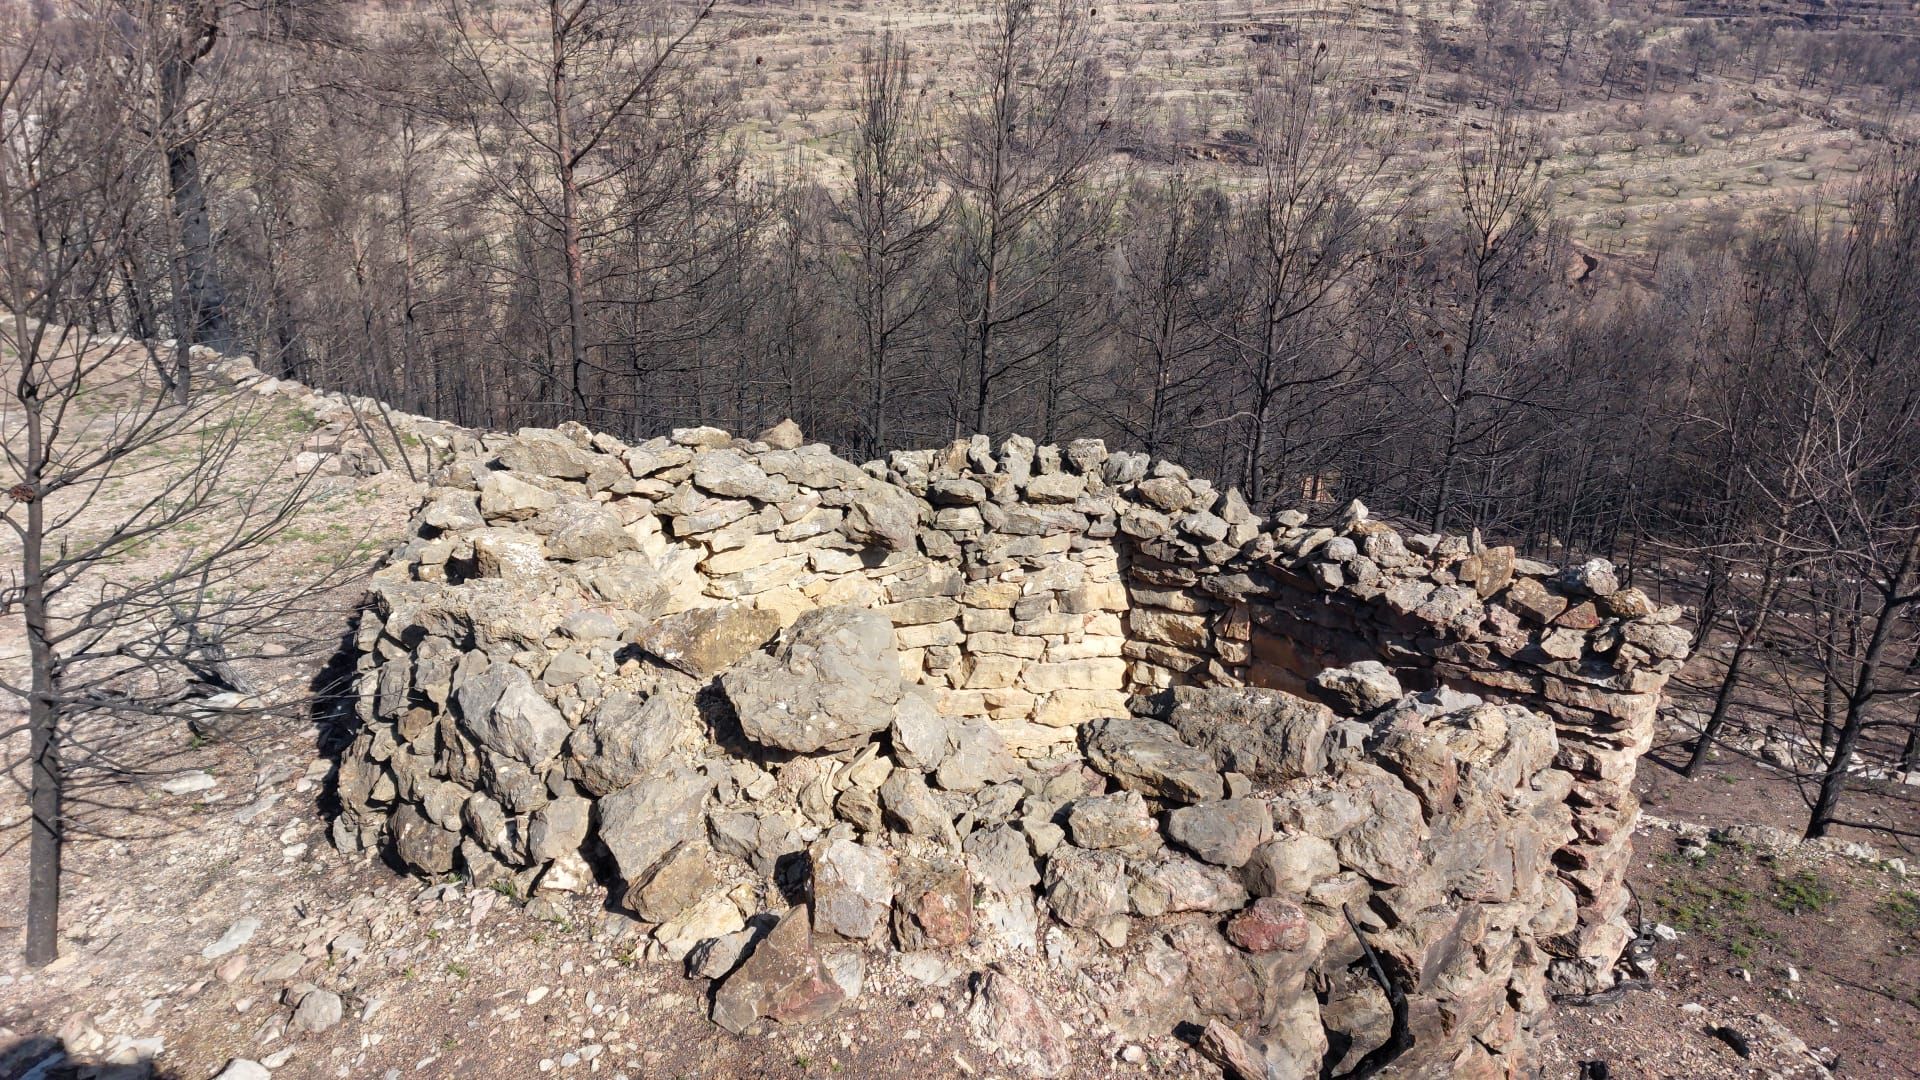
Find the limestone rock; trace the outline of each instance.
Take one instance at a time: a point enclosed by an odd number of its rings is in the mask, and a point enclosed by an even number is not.
[[[646,921],[664,923],[680,915],[718,884],[711,871],[712,852],[704,843],[692,842],[679,845],[650,872],[644,882],[628,889],[625,898],[627,906]]]
[[[723,674],[720,681],[738,716],[745,735],[764,745],[801,753],[850,745],[886,728],[894,721],[893,709],[901,694],[898,664],[893,655],[893,627],[884,617],[859,608],[835,607],[806,612],[783,633],[773,653],[752,655]]]
[[[569,734],[564,716],[536,689],[525,670],[507,663],[494,663],[483,672],[462,681],[454,694],[464,729],[480,746],[492,749],[535,768],[542,767],[556,755]]]
[[[976,831],[967,837],[964,847],[973,876],[983,889],[989,889],[1006,896],[1028,895],[1041,879],[1026,837],[1010,826],[1002,825]]]
[[[1003,781],[1013,774],[1014,763],[1001,735],[992,725],[982,722],[973,722],[957,726],[953,733],[953,749],[944,757],[934,775],[940,787],[949,791],[974,791],[986,785]]]
[[[323,989],[314,989],[301,996],[288,1026],[296,1030],[315,1034],[326,1031],[339,1023],[343,1015],[343,1004],[337,993]]]
[[[1253,1017],[1262,1009],[1263,989],[1245,955],[1237,950],[1207,921],[1184,921],[1167,930],[1166,939],[1185,961],[1188,974],[1188,988],[1198,1014],[1237,1020]]]
[[[964,945],[972,934],[973,892],[965,867],[961,864],[910,859],[902,862],[891,922],[895,943],[904,952]]]
[[[1055,850],[1047,863],[1044,877],[1047,900],[1056,918],[1070,926],[1092,928],[1128,910],[1128,894],[1124,859],[1116,853],[1108,851],[1090,851],[1064,844]]]
[[[1222,913],[1238,910],[1248,902],[1248,891],[1231,872],[1199,861],[1178,852],[1167,851],[1149,861],[1128,863],[1131,907],[1135,913],[1147,917],[1186,912]]]
[[[1595,558],[1583,564],[1566,568],[1559,577],[1558,582],[1564,589],[1585,596],[1604,597],[1616,592],[1620,587],[1611,561]]]
[[[1111,795],[1086,797],[1070,803],[1066,815],[1066,826],[1076,846],[1093,850],[1114,850],[1129,858],[1146,858],[1160,850],[1163,844],[1157,825],[1152,818],[1142,796],[1137,791],[1124,791]]]
[[[1347,715],[1364,716],[1397,701],[1403,693],[1398,680],[1385,665],[1377,661],[1362,661],[1340,668],[1324,669],[1314,677],[1314,684],[1328,701]]]
[[[923,775],[912,770],[897,769],[890,774],[878,792],[888,821],[896,827],[910,834],[939,841],[950,847],[957,847],[959,842],[951,816],[928,788]]]
[[[1421,845],[1427,834],[1418,798],[1388,774],[1374,766],[1364,766],[1350,774],[1350,783],[1276,804],[1276,822],[1291,830],[1330,838],[1341,863],[1377,881],[1396,885],[1413,879],[1423,861]]]
[[[616,515],[600,504],[576,499],[569,499],[543,512],[528,525],[532,530],[543,537],[547,557],[567,561],[609,558],[638,546]]]
[[[551,800],[533,814],[529,829],[529,855],[535,862],[548,862],[578,850],[588,831],[592,804],[586,799],[571,794]]]
[[[894,756],[903,767],[930,771],[937,768],[952,749],[953,733],[949,719],[940,713],[928,694],[909,688],[895,705],[890,735],[890,740]]]
[[[394,841],[395,852],[402,861],[421,873],[432,876],[449,872],[454,866],[454,854],[460,843],[460,831],[440,827],[427,819],[414,804],[408,803],[397,809],[388,822]]]
[[[697,719],[692,699],[667,690],[642,699],[621,690],[607,696],[567,740],[568,752],[573,761],[573,770],[583,789],[597,796],[612,793],[649,775],[659,768],[678,741],[696,727]]]
[[[702,943],[729,936],[741,931],[745,925],[739,909],[727,892],[716,890],[696,901],[676,916],[654,930],[654,938],[669,959],[681,960],[687,957]]]
[[[863,940],[871,937],[881,926],[891,906],[896,886],[895,873],[891,858],[881,850],[839,838],[818,842],[811,851],[813,913],[814,931]]]
[[[1273,1037],[1256,1042],[1243,1037],[1232,1027],[1216,1018],[1207,1022],[1196,1045],[1203,1055],[1223,1066],[1232,1075],[1245,1080],[1304,1080],[1316,1074],[1317,1070],[1308,1068],[1308,1053],[1291,1053],[1282,1040]],[[1318,1057],[1312,1057],[1312,1064],[1317,1067]]]
[[[518,432],[497,451],[497,461],[505,468],[519,474],[570,480],[584,480],[590,473],[594,456],[557,431],[529,428]]]
[[[846,995],[827,969],[810,939],[808,913],[802,906],[790,909],[714,993],[713,1021],[737,1035],[755,1029],[763,1019],[785,1024],[807,1023],[833,1015],[846,1000]]]
[[[797,423],[789,417],[766,429],[755,437],[755,441],[763,443],[776,450],[795,450],[805,443],[805,436]]]
[[[612,856],[621,879],[630,883],[640,881],[674,846],[697,837],[700,806],[708,790],[708,781],[690,768],[674,767],[605,796],[598,801],[599,837]]]
[[[744,497],[764,501],[771,501],[779,496],[784,485],[766,474],[757,463],[740,450],[732,448],[715,448],[696,454],[692,461],[692,480],[700,488],[714,495],[726,498]]]
[[[845,528],[850,538],[896,551],[913,550],[919,524],[921,503],[904,489],[889,484],[871,483],[854,493],[846,509]]]
[[[1063,1075],[1072,1067],[1073,1057],[1067,1029],[1050,1010],[1010,976],[999,970],[988,971],[975,993],[967,1015],[969,1031],[976,1042],[1020,1075],[1045,1078]]]
[[[1213,755],[1184,743],[1173,728],[1158,721],[1111,717],[1086,726],[1086,756],[1092,765],[1128,789],[1158,798],[1181,802],[1193,802],[1220,798],[1224,793],[1224,781],[1214,763]]]
[[[559,500],[553,493],[506,472],[489,473],[480,485],[479,510],[488,521],[518,521],[525,520],[556,505]]]
[[[1326,739],[1336,718],[1328,707],[1279,691],[1250,688],[1225,688],[1176,687],[1168,722],[1188,744],[1208,752],[1214,768],[1242,773],[1258,783],[1270,785],[1319,774],[1326,768]]]
[[[218,959],[233,953],[247,945],[259,928],[260,920],[251,916],[244,916],[234,921],[218,939],[202,949],[201,956],[205,959]]]
[[[1550,623],[1561,615],[1569,605],[1565,598],[1549,592],[1541,582],[1533,578],[1519,578],[1513,582],[1501,598],[1502,603],[1508,608],[1538,624],[1545,625]]]
[[[420,519],[422,523],[442,532],[459,532],[479,528],[485,525],[485,518],[481,515],[475,493],[452,490],[445,490],[436,495],[421,512]]]
[[[720,606],[698,608],[656,620],[636,637],[636,643],[645,651],[684,673],[704,680],[712,677],[760,647],[780,630],[781,620],[775,612],[735,603]]]
[[[1172,839],[1204,861],[1228,868],[1237,868],[1248,862],[1256,848],[1270,837],[1272,832],[1271,814],[1265,803],[1246,798],[1198,803],[1172,811],[1168,817],[1168,833]]]
[[[1320,837],[1303,832],[1278,837],[1259,846],[1242,869],[1242,880],[1253,895],[1263,897],[1273,896],[1292,897],[1303,896],[1314,886],[1337,875],[1340,870],[1339,860],[1331,843]]]
[[[1305,912],[1297,903],[1274,896],[1260,898],[1227,922],[1226,935],[1235,945],[1254,953],[1264,953],[1279,950],[1300,950],[1308,944],[1310,937],[1310,924]]]

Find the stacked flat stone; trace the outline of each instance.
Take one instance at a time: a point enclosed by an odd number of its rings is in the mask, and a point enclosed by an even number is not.
[[[1330,1037],[1353,1060],[1388,1037],[1386,998],[1368,978],[1350,916],[1411,990],[1415,1064],[1457,1076],[1519,1071],[1548,987],[1596,989],[1624,944],[1622,879],[1634,812],[1630,783],[1665,679],[1684,657],[1685,632],[1598,562],[1562,574],[1471,538],[1402,536],[1355,505],[1321,529],[1295,511],[1267,520],[1176,466],[1080,440],[1063,448],[979,437],[856,467],[784,424],[748,441],[705,427],[631,446],[576,426],[487,436],[445,470],[407,542],[377,576],[359,631],[362,730],[341,761],[335,841],[347,849],[385,845],[416,870],[514,882],[523,893],[578,891],[602,880],[650,930],[655,950],[719,979],[714,1018],[734,1031],[825,1015],[859,987],[859,941],[966,951],[973,960],[1080,941],[1125,951],[1107,1020],[1129,1033],[1205,1025],[1276,1077],[1316,1074]]]

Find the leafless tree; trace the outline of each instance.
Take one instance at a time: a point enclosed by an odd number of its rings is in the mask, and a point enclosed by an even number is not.
[[[450,70],[466,99],[469,147],[489,195],[558,249],[552,266],[537,258],[520,264],[519,273],[537,275],[561,306],[543,387],[549,416],[594,416],[589,404],[594,354],[605,345],[589,312],[607,270],[593,249],[616,237],[615,204],[631,212],[677,202],[683,187],[642,185],[644,177],[667,167],[694,139],[672,129],[691,117],[695,98],[685,92],[686,56],[700,45],[699,33],[713,12],[713,0],[698,0],[682,12],[664,4],[624,4],[601,0],[547,0],[543,8],[546,34],[537,49],[529,49],[503,20],[507,12],[461,0],[449,0],[446,13],[451,30]],[[711,120],[702,116],[693,122],[705,128]]]
[[[1816,838],[1845,823],[1840,807],[1865,734],[1875,727],[1896,727],[1906,719],[1892,709],[1920,694],[1904,675],[1897,655],[1907,622],[1920,608],[1920,479],[1912,465],[1920,450],[1920,344],[1909,315],[1920,300],[1920,163],[1907,154],[1887,160],[1862,181],[1851,200],[1846,226],[1822,233],[1811,223],[1787,268],[1796,290],[1805,350],[1813,365],[1817,410],[1808,426],[1821,433],[1822,453],[1806,471],[1823,493],[1809,534],[1831,587],[1800,600],[1847,630],[1822,657],[1823,683],[1836,690],[1836,709],[1821,712],[1823,764],[1812,801],[1806,835]]]
[[[940,173],[955,193],[950,263],[961,308],[959,384],[953,411],[954,431],[994,432],[1002,387],[1051,346],[1048,330],[1058,325],[1060,291],[1049,287],[1061,262],[1094,242],[1105,224],[1086,214],[1069,223],[1073,200],[1103,159],[1114,111],[1083,7],[1068,0],[995,0],[989,19],[975,40],[940,159]]]
[[[860,449],[875,456],[890,444],[901,393],[924,392],[928,304],[933,295],[931,255],[944,222],[946,208],[931,168],[933,145],[925,130],[924,87],[913,86],[909,50],[889,32],[863,58],[863,81],[856,101],[851,190],[832,198],[836,230],[831,267],[839,303],[855,323],[861,383]]]
[[[25,767],[30,811],[26,958],[37,967],[56,957],[62,850],[74,827],[73,783],[83,771],[125,776],[153,763],[128,736],[213,686],[235,691],[230,643],[252,627],[285,614],[305,586],[248,591],[239,579],[269,554],[267,544],[303,502],[305,479],[244,484],[233,471],[254,427],[254,415],[233,396],[204,387],[184,405],[151,361],[155,343],[93,338],[77,327],[119,283],[129,225],[141,200],[147,144],[101,87],[116,69],[101,40],[64,48],[41,22],[8,23],[0,51],[0,319],[0,452],[6,465],[4,520],[15,565],[0,590],[0,612],[19,612],[27,635],[30,676],[25,686],[0,681],[0,688],[25,704],[26,722],[3,735],[29,734],[29,752],[7,770]],[[141,549],[191,533],[206,539],[141,570],[128,565]]]
[[[1301,44],[1261,52],[1249,77],[1248,110],[1259,185],[1243,205],[1236,228],[1233,287],[1238,295],[1221,330],[1241,398],[1233,418],[1239,461],[1238,484],[1254,504],[1269,503],[1282,493],[1281,479],[1303,468],[1303,428],[1334,398],[1352,388],[1360,370],[1347,341],[1347,317],[1359,308],[1363,289],[1378,280],[1368,269],[1392,241],[1403,195],[1395,191],[1387,176],[1392,139],[1341,60],[1325,47]]]
[[[1136,181],[1123,202],[1120,237],[1114,248],[1113,324],[1118,341],[1113,378],[1106,380],[1105,418],[1127,442],[1154,454],[1189,460],[1184,448],[1210,441],[1193,431],[1195,419],[1211,419],[1221,316],[1222,285],[1216,264],[1223,257],[1230,207],[1224,195],[1176,170],[1160,181]]]
[[[1469,485],[1486,490],[1484,479],[1510,470],[1522,428],[1517,416],[1545,404],[1550,369],[1536,360],[1551,305],[1564,282],[1565,254],[1551,214],[1538,139],[1517,118],[1502,115],[1482,133],[1461,131],[1448,198],[1454,204],[1430,244],[1407,303],[1407,352],[1416,364],[1415,385],[1427,407],[1436,442],[1429,470],[1420,473],[1430,492],[1426,516],[1428,527],[1439,532],[1463,517],[1474,524],[1485,524],[1486,509]]]

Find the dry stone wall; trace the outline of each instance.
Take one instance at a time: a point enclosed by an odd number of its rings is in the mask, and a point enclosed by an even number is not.
[[[1101,999],[1107,1023],[1132,1038],[1198,1024],[1207,1050],[1250,1075],[1311,1076],[1411,1034],[1399,1068],[1416,1075],[1516,1074],[1549,994],[1603,988],[1623,945],[1634,764],[1649,744],[1662,684],[1684,657],[1687,634],[1602,561],[1561,572],[1469,538],[1404,535],[1354,504],[1325,526],[1296,511],[1265,518],[1176,465],[1081,440],[1062,448],[981,437],[855,466],[783,424],[750,441],[700,427],[632,446],[576,426],[487,436],[445,470],[406,543],[378,575],[359,632],[362,730],[340,764],[337,844],[386,848],[418,871],[512,880],[531,893],[605,887],[652,930],[654,949],[720,982],[714,1019],[735,1031],[827,1015],[858,988],[858,942],[967,951],[975,959],[1112,950],[1117,984]],[[1398,1017],[1365,957],[1369,944],[1409,1003]],[[1044,1074],[1054,1055],[1027,1046],[1014,1056]],[[1004,984],[982,1008],[1025,992]]]

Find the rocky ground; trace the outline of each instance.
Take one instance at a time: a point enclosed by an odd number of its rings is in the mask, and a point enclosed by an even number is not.
[[[1095,1018],[1119,975],[1112,959],[1055,936],[1000,978],[964,954],[866,952],[861,993],[830,1021],[736,1037],[708,1020],[713,983],[684,975],[682,965],[648,958],[631,917],[605,908],[598,889],[526,903],[505,881],[496,890],[407,876],[372,854],[343,854],[328,843],[327,777],[339,749],[310,712],[294,708],[264,716],[238,737],[208,741],[176,723],[142,731],[166,772],[91,785],[86,835],[70,846],[61,959],[38,972],[26,968],[11,944],[0,958],[0,1076],[317,1077],[602,1075],[610,1077],[1004,1076],[1037,1026],[1014,987],[1029,986],[1058,1019],[1070,1076],[1215,1076],[1221,1071],[1177,1038],[1121,1041]],[[1642,773],[1651,816],[1641,826],[1632,876],[1648,938],[1634,990],[1559,1009],[1540,1056],[1546,1077],[1920,1076],[1920,894],[1900,863],[1856,847],[1792,843],[1799,806],[1785,777],[1730,755],[1708,777],[1688,783],[1651,764]],[[397,532],[422,490],[391,469],[366,477],[347,469],[329,478],[326,496],[368,530]],[[25,881],[24,806],[19,789],[0,792],[0,881]],[[262,662],[255,676],[295,698],[335,657],[324,647]],[[300,615],[315,642],[337,641],[359,600],[351,583]],[[329,544],[358,549],[363,534],[315,527],[291,542],[273,574],[315,561]],[[0,889],[0,930],[15,943],[24,917],[24,889]],[[0,663],[11,678],[23,668],[17,624],[0,624]],[[290,412],[288,434],[326,446],[331,422]]]
[[[50,968],[30,973],[10,950],[0,968],[0,1076],[63,1076],[31,1070],[61,1049],[106,1077],[111,1066],[150,1061],[157,1075],[202,1080],[244,1057],[281,1077],[600,1075],[638,1077],[1008,1075],[968,1030],[974,972],[929,956],[870,954],[865,991],[836,1021],[754,1037],[733,1037],[706,1020],[708,983],[683,977],[677,965],[635,959],[631,919],[584,900],[539,913],[507,895],[401,876],[371,856],[343,856],[326,843],[319,778],[330,763],[315,751],[313,727],[286,719],[256,739],[195,749],[189,766],[216,780],[208,789],[171,795],[157,785],[143,794],[140,839],[81,841],[72,850],[64,956]],[[1633,878],[1651,920],[1675,931],[1651,949],[1658,966],[1648,988],[1596,1005],[1560,1008],[1542,1054],[1544,1076],[1579,1077],[1582,1062],[1607,1062],[1612,1077],[1814,1076],[1837,1059],[1836,1076],[1914,1076],[1920,1024],[1920,907],[1911,883],[1891,870],[1821,848],[1774,851],[1758,829],[1716,843],[1652,824],[1641,829]],[[1074,1040],[1075,1073],[1084,1076],[1218,1076],[1218,1069],[1172,1038],[1132,1044],[1098,1036]],[[1097,970],[1081,986],[1049,980],[1043,956],[1020,975],[1047,995],[1072,1031],[1097,1031],[1088,996],[1101,993]],[[9,889],[0,905],[7,934],[18,934],[22,893]],[[6,880],[20,881],[25,865],[18,844],[0,862]],[[1710,1031],[1723,1025],[1744,1038],[1750,1058]]]

